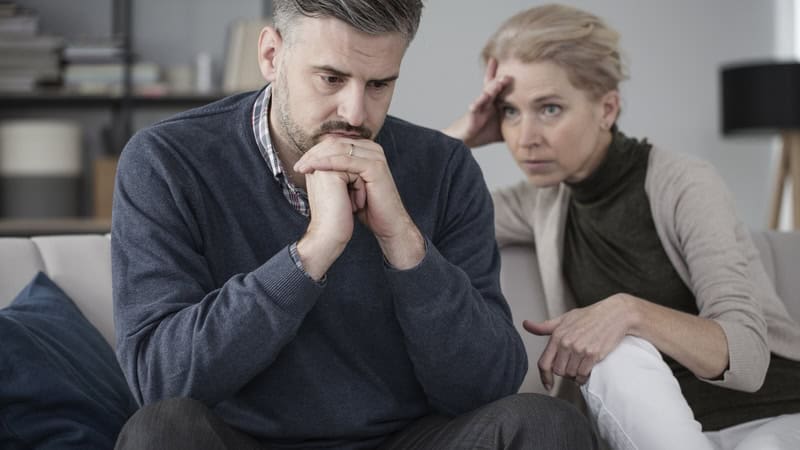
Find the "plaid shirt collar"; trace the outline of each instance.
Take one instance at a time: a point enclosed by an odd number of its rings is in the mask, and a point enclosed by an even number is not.
[[[260,153],[266,162],[275,180],[281,185],[284,196],[294,209],[304,216],[309,217],[309,206],[306,192],[294,185],[282,166],[276,150],[272,143],[269,131],[269,108],[271,96],[271,85],[268,85],[258,97],[253,108],[252,122],[253,130]]]

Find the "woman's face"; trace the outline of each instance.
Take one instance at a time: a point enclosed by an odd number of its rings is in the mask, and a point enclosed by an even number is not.
[[[552,62],[525,63],[515,59],[507,59],[499,62],[496,77],[510,76],[511,85],[500,96],[497,103],[500,116],[501,132],[516,161],[531,183],[539,187],[553,186],[563,181],[576,182],[586,178],[601,162],[611,141],[610,127],[616,119],[619,108],[618,91],[611,91],[595,101],[589,93],[573,86],[569,80],[566,71]]]

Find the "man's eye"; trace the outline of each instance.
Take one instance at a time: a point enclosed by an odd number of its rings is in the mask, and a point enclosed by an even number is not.
[[[343,81],[341,77],[333,75],[324,75],[320,78],[326,83],[332,85],[339,84]]]
[[[370,83],[373,89],[377,90],[381,90],[387,88],[389,85],[389,83],[384,81],[375,81]]]

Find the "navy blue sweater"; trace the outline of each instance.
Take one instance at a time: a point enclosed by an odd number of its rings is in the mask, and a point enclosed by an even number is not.
[[[233,96],[161,122],[137,133],[125,147],[120,160],[114,199],[112,234],[112,269],[118,358],[140,405],[183,395],[205,402],[228,423],[274,446],[368,448],[420,417],[431,413],[460,414],[516,391],[527,369],[526,355],[499,287],[499,257],[494,238],[492,203],[479,168],[466,146],[437,132],[388,117],[378,137],[407,210],[427,240],[427,253],[418,267],[402,272],[388,268],[373,234],[358,222],[351,241],[327,274],[324,287],[312,282],[293,264],[288,247],[302,236],[309,222],[288,204],[257,148],[250,121],[256,93]]]

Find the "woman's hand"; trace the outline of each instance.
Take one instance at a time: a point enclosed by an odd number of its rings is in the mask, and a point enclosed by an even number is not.
[[[546,389],[550,390],[553,385],[553,374],[573,379],[583,385],[588,379],[594,365],[603,360],[619,343],[628,332],[633,323],[631,301],[633,297],[623,294],[617,294],[587,307],[572,310],[556,318],[539,323],[524,320],[523,325],[528,332],[537,335],[549,335],[550,339],[538,362],[541,380]]]
[[[507,76],[496,79],[497,61],[493,58],[488,62],[484,78],[483,92],[471,103],[468,110],[464,115],[442,131],[449,136],[462,140],[468,147],[473,148],[503,140],[500,130],[500,118],[495,103],[499,94],[511,84],[511,78]]]
[[[729,358],[727,337],[720,324],[715,321],[665,307],[628,294],[620,293],[587,307],[575,309],[553,319],[539,323],[524,321],[523,325],[526,330],[537,335],[549,335],[550,339],[538,363],[542,383],[549,390],[553,385],[553,373],[573,379],[582,384],[587,381],[593,367],[607,356],[619,343],[625,335],[638,336],[653,344],[659,351],[672,358],[700,378],[718,379],[729,366]]]

